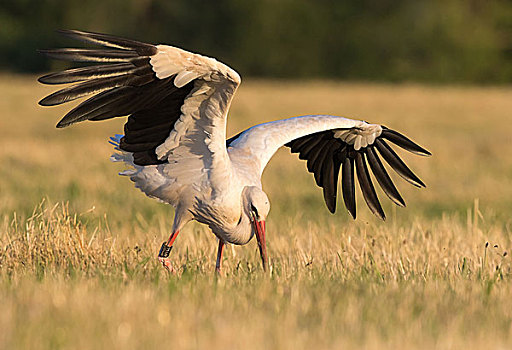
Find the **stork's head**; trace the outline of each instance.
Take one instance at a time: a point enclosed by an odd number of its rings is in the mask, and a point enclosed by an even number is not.
[[[246,187],[244,192],[245,196],[245,210],[250,219],[253,232],[256,236],[259,248],[264,270],[267,268],[268,260],[266,249],[265,234],[265,221],[270,209],[270,203],[266,194],[260,188],[253,186]]]
[[[266,218],[270,210],[270,205],[269,200],[266,194],[259,188],[255,186],[249,186],[245,188],[246,203],[246,207],[245,209],[252,221],[265,221]]]

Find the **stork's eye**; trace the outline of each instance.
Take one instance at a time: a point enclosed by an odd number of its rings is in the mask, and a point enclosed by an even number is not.
[[[251,204],[251,211],[256,215],[254,216],[259,217],[258,211],[257,210],[255,206]]]

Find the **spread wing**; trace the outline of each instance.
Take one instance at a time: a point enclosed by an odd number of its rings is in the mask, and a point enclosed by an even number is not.
[[[392,143],[414,154],[426,156],[429,152],[400,133],[379,125],[339,117],[318,115],[299,117],[258,125],[228,140],[228,146],[233,149],[230,154],[250,150],[253,158],[259,159],[261,172],[278,147],[286,146],[294,153],[298,153],[300,159],[306,160],[308,171],[314,174],[316,184],[322,188],[325,201],[328,208],[333,214],[336,210],[338,179],[341,168],[341,184],[344,204],[354,219],[356,216],[355,183],[358,182],[365,201],[370,209],[375,215],[384,220],[385,216],[370,175],[370,170],[386,195],[397,205],[405,207],[405,202],[392,181],[383,163],[382,159],[405,180],[417,187],[425,187],[424,183],[408,168],[388,143]]]
[[[233,96],[240,82],[240,77],[235,71],[214,59],[191,53],[175,47],[163,45],[154,45],[103,34],[70,30],[63,30],[61,34],[92,44],[99,45],[103,48],[62,49],[40,50],[46,55],[53,58],[76,62],[92,62],[93,65],[71,69],[43,76],[38,80],[45,84],[73,84],[42,99],[39,103],[44,106],[52,106],[93,95],[67,113],[56,126],[64,127],[86,120],[97,121],[118,117],[129,116],[124,128],[124,135],[119,141],[119,149],[133,154],[133,163],[137,166],[145,166],[181,162],[194,171],[214,168],[217,162],[220,168],[228,166],[225,144],[225,129],[227,113]]]

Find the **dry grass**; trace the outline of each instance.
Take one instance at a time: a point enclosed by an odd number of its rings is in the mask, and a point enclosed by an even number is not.
[[[32,77],[0,76],[0,144],[0,228],[0,348],[13,349],[140,348],[229,349],[340,349],[506,349],[512,347],[512,268],[510,257],[512,246],[512,158],[508,155],[512,90],[508,88],[447,88],[359,84],[250,82],[243,85],[232,109],[231,133],[257,122],[308,113],[342,114],[382,123],[406,133],[435,153],[431,159],[404,156],[429,187],[420,191],[396,179],[409,206],[405,210],[384,206],[389,218],[384,224],[372,218],[360,199],[358,221],[352,222],[343,209],[331,217],[303,164],[284,151],[279,153],[265,173],[264,183],[273,205],[267,228],[272,270],[269,276],[262,275],[255,243],[227,249],[224,265],[227,277],[218,279],[213,274],[216,241],[204,226],[191,223],[179,237],[172,254],[179,272],[175,277],[165,274],[154,258],[161,241],[167,237],[173,210],[142,196],[126,178],[116,177],[117,165],[109,164],[107,137],[121,129],[122,121],[81,125],[61,131],[53,128],[64,109],[39,109],[34,103],[49,90],[35,84]]]

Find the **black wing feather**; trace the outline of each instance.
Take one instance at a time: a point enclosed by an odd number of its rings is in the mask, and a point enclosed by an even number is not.
[[[360,152],[356,152],[355,160],[356,164],[356,168],[358,179],[359,184],[365,200],[368,206],[373,213],[381,219],[385,221],[385,215],[378,198],[375,189],[371,180],[369,172],[366,163],[364,153]]]
[[[119,87],[132,86],[142,86],[152,81],[153,77],[150,75],[138,76],[129,74],[110,78],[95,79],[69,87],[58,91],[46,97],[39,102],[40,105],[47,106],[52,106],[72,101],[84,97],[88,95],[100,93],[104,91]]]
[[[145,67],[136,67],[130,63],[116,63],[118,64],[104,65],[100,65],[85,67],[71,69],[46,75],[39,78],[38,81],[44,84],[62,84],[73,83],[93,79],[111,77],[126,74],[135,74],[140,75],[139,72],[148,69]]]
[[[118,89],[111,89],[97,94],[83,102],[66,114],[56,126],[60,128],[85,120],[94,120],[99,117],[108,114],[111,118],[126,115],[127,111],[129,111],[129,104],[133,99],[135,93],[134,90],[129,87],[122,87]],[[111,112],[116,111],[115,115]]]
[[[354,158],[352,158],[345,156],[343,160],[342,171],[342,190],[344,202],[347,209],[353,218],[356,219],[356,211],[355,192],[354,169]]]
[[[322,169],[324,162],[330,162],[332,156],[333,158],[334,154],[326,152],[325,152],[323,148],[322,150],[312,166],[312,170],[307,169],[314,174],[315,180],[317,185],[321,187],[322,187],[323,175]]]
[[[412,153],[423,156],[430,156],[431,154],[429,151],[418,145],[408,138],[400,133],[394,130],[389,129],[384,127],[382,133],[381,137],[388,140],[392,142],[398,146]]]
[[[424,183],[412,172],[384,140],[387,139],[398,146],[418,155],[431,155],[428,151],[401,134],[387,128],[383,127],[383,131],[373,144],[355,151],[353,146],[334,136],[337,130],[329,130],[312,134],[294,140],[284,145],[290,148],[293,153],[299,153],[299,158],[307,161],[307,170],[314,174],[316,184],[322,188],[325,202],[329,210],[334,213],[336,208],[338,175],[341,167],[341,185],[344,203],[352,217],[356,219],[355,180],[354,172],[357,172],[357,178],[366,203],[372,212],[378,217],[384,220],[385,216],[370,175],[368,164],[378,183],[386,195],[396,204],[400,206],[405,206],[405,202],[398,191],[386,170],[375,149],[397,173],[409,182],[418,187],[424,187]]]
[[[328,208],[331,213],[335,213],[336,208],[337,190],[337,186],[339,169],[339,165],[334,160],[334,150],[340,147],[338,146],[336,140],[331,139],[327,143],[325,147],[325,151],[330,161],[323,162],[321,170],[322,172],[322,183],[324,199]]]
[[[324,158],[329,155],[328,149],[329,143],[325,143],[325,144],[315,148],[311,150],[310,154],[307,155],[307,163],[308,171],[310,172],[314,172],[314,169],[322,167],[323,161]],[[326,137],[322,137],[323,140]]]
[[[175,75],[161,80],[157,78],[150,64],[150,57],[158,52],[154,45],[103,34],[70,30],[59,31],[68,37],[110,48],[104,49],[85,48],[81,49],[61,49],[41,50],[40,52],[53,58],[76,62],[99,62],[104,64],[70,69],[46,75],[38,79],[43,84],[78,83],[56,92],[42,99],[39,103],[45,106],[57,105],[88,96],[93,95],[66,114],[56,126],[64,127],[86,120],[98,121],[123,116],[129,116],[124,128],[125,135],[121,140],[119,146],[121,150],[133,153],[134,163],[138,165],[160,164],[167,161],[157,159],[155,149],[166,139],[181,115],[181,107],[195,85],[194,81],[178,89],[173,83]]]
[[[299,155],[299,158],[304,160],[307,159],[311,151],[314,151],[316,146],[319,145],[322,141],[322,137],[315,137],[317,138],[312,138],[303,146],[301,151]]]
[[[312,141],[312,139],[306,136],[295,140],[294,140],[288,144],[286,146],[290,147],[292,152],[294,153],[298,153],[308,142]]]
[[[157,51],[154,45],[149,44],[138,41],[118,37],[101,33],[87,32],[75,30],[59,30],[58,32],[69,37],[83,41],[104,46],[121,49],[130,50],[135,50],[140,56],[150,56],[156,54]]]
[[[100,62],[109,63],[130,62],[131,59],[138,58],[139,56],[136,52],[132,51],[111,50],[101,49],[85,49],[65,48],[60,49],[51,49],[39,50],[39,52],[51,58],[61,60],[76,62]]]
[[[401,159],[384,140],[380,139],[375,139],[375,145],[379,152],[386,161],[400,176],[413,185],[417,187],[426,187],[424,183],[413,173]]]
[[[367,159],[371,169],[373,173],[379,184],[388,197],[396,204],[400,206],[405,207],[405,202],[396,188],[380,160],[373,147],[368,147],[367,152]]]

